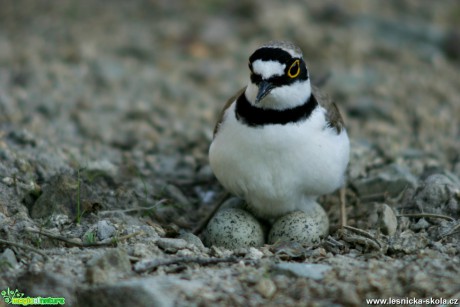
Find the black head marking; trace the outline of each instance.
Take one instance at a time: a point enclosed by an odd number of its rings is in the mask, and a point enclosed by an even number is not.
[[[289,62],[292,58],[291,54],[284,50],[280,48],[264,47],[258,49],[251,55],[249,59],[250,63],[252,63],[256,61],[256,60],[269,61],[277,61],[283,64],[285,64]]]
[[[283,110],[270,109],[262,108],[252,105],[247,99],[244,92],[237,98],[235,112],[237,120],[248,126],[255,127],[261,127],[265,125],[270,125],[277,124],[284,125],[290,123],[296,123],[304,121],[308,118],[318,105],[317,101],[313,94],[301,105],[296,107]]]
[[[285,65],[285,70],[283,75],[279,76],[274,76],[266,80],[273,84],[275,87],[290,84],[302,80],[308,80],[308,71],[302,57],[293,57],[290,53],[279,47],[261,47],[252,54],[249,59],[249,67],[251,71],[251,81],[255,84],[259,84],[262,80],[263,77],[253,71],[253,63],[258,60],[265,61],[275,61]],[[291,69],[294,65],[298,65],[300,70],[298,73],[292,73]]]

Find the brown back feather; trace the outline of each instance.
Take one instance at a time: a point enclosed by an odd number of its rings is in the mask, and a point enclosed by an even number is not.
[[[215,125],[213,133],[213,138],[217,134],[221,123],[222,123],[224,115],[226,111],[237,98],[245,91],[246,87],[245,87],[241,89],[227,101],[220,113],[218,120]]]
[[[315,96],[318,102],[322,107],[326,109],[327,113],[326,114],[326,119],[328,126],[335,129],[338,135],[344,127],[344,122],[339,110],[336,104],[327,96],[318,90],[316,87],[312,86],[312,92]]]

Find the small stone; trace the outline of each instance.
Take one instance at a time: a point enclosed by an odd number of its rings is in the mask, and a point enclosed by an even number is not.
[[[417,289],[420,289],[421,291],[428,292],[432,290],[435,286],[432,276],[431,276],[425,272],[421,271],[417,272],[416,272],[412,278],[413,278],[413,283]]]
[[[107,251],[102,254],[94,256],[93,258],[88,261],[87,265],[86,277],[89,283],[103,283],[111,281],[124,276],[131,272],[131,264],[127,252],[122,249],[118,248],[116,249],[112,249]]]
[[[341,283],[339,287],[341,294],[341,301],[344,305],[349,306],[359,306],[363,303],[357,292],[356,285],[349,283]]]
[[[4,177],[2,180],[3,183],[9,186],[12,186],[13,185],[15,180],[13,178],[9,177]]]
[[[154,225],[141,225],[135,228],[133,224],[133,228],[126,227],[127,234],[128,233],[130,233],[141,232],[145,234],[145,236],[149,237],[151,239],[156,239],[160,237],[159,232],[162,228],[158,228],[153,226]]]
[[[367,178],[357,179],[352,183],[358,193],[361,197],[367,195],[388,193],[389,196],[396,197],[404,190],[409,187],[415,187],[418,179],[406,168],[397,164],[391,164],[382,169],[374,170]]]
[[[223,247],[229,249],[236,249],[244,247],[258,247],[264,245],[264,231],[262,226],[256,218],[248,212],[244,210],[236,208],[224,208],[217,212],[207,225],[205,237],[205,244],[209,247],[213,245]]]
[[[327,236],[329,229],[329,223],[327,215],[322,207],[318,203],[313,203],[314,205],[308,213],[301,211],[296,211],[283,216],[274,223],[269,233],[268,240],[269,244],[274,244],[278,242],[292,241],[311,245],[319,243],[324,238]]]
[[[0,229],[3,229],[1,228],[6,227],[7,223],[8,223],[8,219],[6,217],[4,213],[0,212]]]
[[[17,144],[24,145],[36,146],[37,144],[37,137],[33,135],[29,130],[24,129],[22,130],[14,130],[9,133],[8,137],[12,140],[16,142]]]
[[[53,215],[62,214],[69,216],[72,219],[81,217],[83,213],[87,213],[97,210],[100,206],[101,201],[95,187],[92,185],[87,183],[76,174],[63,173],[54,176],[49,181],[42,189],[42,193],[33,205],[30,213],[32,218],[46,218]]]
[[[181,249],[183,250],[178,250],[176,254],[174,254],[178,257],[191,257],[196,256],[196,252],[192,251],[189,249]]]
[[[188,232],[183,232],[179,235],[179,239],[183,239],[184,240],[190,244],[195,246],[200,250],[202,251],[206,249],[206,248],[200,238],[192,233]]]
[[[151,227],[157,235],[155,236],[158,237],[165,237],[167,232],[166,231],[161,225],[155,223],[151,223],[149,227]]]
[[[235,255],[236,253],[237,255],[236,250],[231,250],[221,247],[215,246],[217,245],[213,245],[209,248],[210,252],[210,256],[221,258],[229,257]]]
[[[272,280],[267,278],[262,278],[264,279],[259,280],[255,287],[256,291],[263,296],[263,297],[268,299],[271,298],[276,291],[277,290],[276,286]]]
[[[131,246],[130,247],[129,251],[129,255],[132,256],[139,258],[151,258],[156,255],[163,253],[158,249],[160,248],[153,248],[149,245],[145,243],[142,243],[138,242]]]
[[[292,241],[280,241],[282,242],[274,243],[270,248],[270,250],[275,254],[281,257],[297,258],[304,257],[306,253],[306,249],[303,245],[298,242]]]
[[[17,278],[17,285],[20,285],[20,291],[31,297],[65,297],[65,306],[74,306],[76,301],[76,289],[79,284],[76,279],[57,272],[49,272],[45,270],[36,273],[29,271]]]
[[[419,233],[415,233],[410,230],[406,230],[399,235],[391,237],[389,241],[388,250],[389,254],[401,252],[406,254],[410,254],[415,253],[427,246],[429,242],[425,235]]]
[[[381,208],[379,208],[378,212],[378,216],[380,227],[380,228],[384,234],[389,235],[391,236],[395,234],[398,225],[397,218],[392,208],[386,204],[383,204]]]
[[[209,291],[203,283],[197,280],[186,280],[173,276],[155,276],[157,277],[139,278],[135,278],[102,285],[94,287],[89,287],[80,291],[78,298],[78,306],[86,306],[90,307],[103,306],[119,307],[126,306],[149,306],[170,307],[180,305],[184,305],[183,296],[190,297],[195,297],[209,293]]]
[[[439,174],[433,174],[425,179],[416,190],[413,200],[417,208],[422,212],[446,215],[456,218],[460,217],[460,207],[459,203],[460,199],[460,188],[455,181],[445,175]]]
[[[102,220],[97,223],[97,236],[101,241],[107,239],[111,237],[116,233],[116,229],[110,222],[105,220]]]
[[[424,218],[420,218],[417,223],[412,225],[411,224],[411,229],[415,231],[417,231],[421,230],[426,229],[432,225]]]
[[[257,249],[253,247],[250,247],[248,251],[245,256],[245,258],[253,260],[257,260],[261,259],[264,255],[262,252]]]
[[[14,269],[17,267],[18,263],[15,256],[14,252],[11,249],[7,248],[6,248],[2,254],[0,256],[0,271],[3,271],[9,269]]]
[[[125,306],[155,306],[168,307],[173,306],[173,297],[164,293],[170,294],[157,284],[158,280],[156,278],[154,283],[152,278],[147,279],[139,279],[122,281],[114,284],[102,285],[98,287],[89,288],[82,291],[78,297],[79,306],[89,306],[87,307],[106,306],[118,307]]]
[[[113,163],[108,160],[104,159],[105,160],[92,161],[88,163],[85,166],[85,171],[90,173],[94,173],[96,177],[96,175],[105,175],[109,177],[115,177],[117,173],[118,169],[117,168]]]
[[[159,238],[156,243],[162,249],[167,252],[171,253],[175,253],[179,250],[184,249],[189,247],[189,243],[183,239],[165,238]]]
[[[278,270],[283,272],[287,272],[299,277],[303,277],[308,278],[315,280],[319,280],[323,279],[325,273],[333,269],[330,265],[320,264],[298,263],[284,262],[274,264],[274,268]]]
[[[55,214],[57,215],[52,215],[49,220],[49,224],[53,227],[57,228],[62,229],[63,226],[71,224],[72,222],[67,215],[61,214]]]

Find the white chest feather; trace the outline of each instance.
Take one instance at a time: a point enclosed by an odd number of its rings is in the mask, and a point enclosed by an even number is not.
[[[239,122],[235,116],[235,102],[226,112],[224,121],[221,125],[218,133],[212,143],[209,152],[210,164],[217,178],[227,190],[245,199],[256,214],[263,217],[276,217],[291,211],[305,208],[310,200],[314,199],[318,196],[332,192],[342,185],[345,171],[349,157],[349,141],[345,129],[338,136],[334,130],[326,127],[325,116],[325,110],[320,107],[316,108],[308,119],[298,123],[282,125],[267,125],[259,127],[250,127]]]

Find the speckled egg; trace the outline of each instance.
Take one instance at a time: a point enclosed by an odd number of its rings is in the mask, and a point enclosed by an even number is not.
[[[315,203],[311,210],[307,212],[299,211],[292,212],[278,219],[273,225],[269,233],[268,240],[269,244],[273,244],[277,242],[288,241],[293,241],[305,244],[315,244],[319,242],[328,235],[329,223],[327,215],[323,208],[319,204]]]
[[[265,242],[264,240],[265,236],[263,227],[253,215],[246,211],[239,208],[230,208],[220,209],[207,225],[205,236],[205,245],[209,247],[213,245],[223,247],[229,249],[236,249],[246,247],[256,247],[263,246]]]

